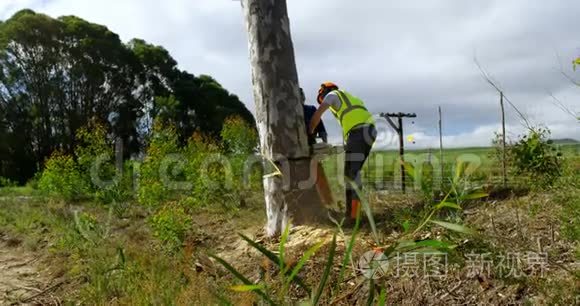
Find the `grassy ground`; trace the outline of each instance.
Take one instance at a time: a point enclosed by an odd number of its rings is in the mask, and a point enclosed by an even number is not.
[[[185,305],[192,301],[215,301],[214,294],[227,288],[227,278],[223,281],[196,272],[197,256],[225,248],[236,232],[249,228],[255,232],[263,222],[262,209],[257,207],[237,212],[226,212],[222,210],[200,209],[195,212],[194,224],[182,251],[172,252],[165,249],[151,233],[147,220],[148,212],[133,204],[120,216],[104,206],[91,203],[71,204],[39,197],[17,199],[5,198],[0,200],[0,239],[3,248],[12,249],[14,254],[25,254],[40,259],[35,262],[40,266],[49,266],[49,271],[43,271],[43,278],[50,281],[36,288],[43,290],[55,284],[61,284],[55,290],[61,301],[77,301],[82,304],[165,305],[177,303]],[[17,302],[22,298],[36,294],[35,290],[4,302]],[[43,296],[35,302],[52,303]]]
[[[0,243],[2,251],[0,275],[16,275],[19,281],[7,280],[8,285],[0,286],[0,304],[25,302],[45,304],[71,303],[109,305],[163,305],[220,304],[220,295],[236,305],[250,305],[262,301],[251,292],[233,292],[229,287],[240,284],[233,276],[209,258],[207,254],[216,254],[229,262],[252,281],[266,280],[275,294],[280,293],[281,284],[275,267],[236,234],[244,233],[270,250],[278,251],[279,241],[264,239],[262,229],[265,219],[262,196],[254,193],[240,208],[198,207],[189,211],[194,220],[181,248],[177,251],[169,250],[152,235],[148,210],[136,204],[105,206],[89,202],[71,203],[43,197],[31,188],[0,189]],[[428,226],[417,233],[415,239],[437,238],[457,246],[445,256],[445,266],[438,265],[437,271],[446,273],[435,277],[423,274],[428,263],[436,264],[422,255],[406,256],[385,276],[375,280],[372,288],[358,267],[358,259],[376,246],[368,224],[364,225],[354,247],[353,260],[347,265],[345,280],[337,283],[339,264],[331,270],[329,285],[322,295],[322,304],[344,305],[363,304],[376,288],[386,288],[387,304],[432,305],[465,304],[575,304],[580,296],[579,266],[580,252],[580,207],[579,174],[577,168],[552,189],[496,192],[490,188],[491,198],[466,203],[461,212],[443,212],[436,217],[451,222],[459,222],[477,231],[477,235],[463,235],[435,226]],[[372,191],[368,196],[374,211],[381,245],[389,246],[400,238],[405,226],[416,227],[425,213],[426,203],[420,194],[403,195],[396,192]],[[310,246],[322,241],[323,246],[308,262],[299,276],[313,288],[320,282],[332,237],[336,230],[333,226],[303,227],[292,229],[286,248],[286,259],[292,267]],[[346,228],[339,236],[335,262],[340,263],[352,231]],[[286,297],[289,304],[308,298],[303,290],[293,285]],[[458,150],[445,153],[452,158],[468,151]],[[22,266],[28,269],[28,277],[17,273]],[[487,154],[483,149],[478,154]]]
[[[2,187],[4,188],[0,188],[0,197],[27,197],[32,196],[39,195],[38,191],[31,187]]]

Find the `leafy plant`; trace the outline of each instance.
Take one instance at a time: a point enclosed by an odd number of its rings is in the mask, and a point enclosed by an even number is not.
[[[233,178],[233,174],[227,172],[228,163],[222,154],[222,146],[211,137],[196,131],[188,140],[187,146],[184,150],[187,162],[185,169],[185,176],[187,181],[193,184],[193,188],[189,198],[189,202],[197,206],[207,205],[211,203],[218,203],[223,204],[227,202],[227,197],[231,195],[231,187],[227,182]],[[225,166],[220,162],[226,161]]]
[[[88,181],[87,183],[78,166],[72,156],[56,151],[46,162],[45,167],[39,180],[38,186],[41,191],[49,195],[62,197],[66,200],[77,200],[86,196],[89,192]]]
[[[48,194],[55,196],[60,196],[68,200],[73,200],[86,197],[91,197],[105,204],[127,201],[132,197],[132,162],[126,162],[121,173],[117,173],[117,169],[112,160],[113,154],[112,144],[107,138],[107,131],[104,125],[91,121],[88,126],[79,129],[76,134],[77,144],[74,150],[74,156],[56,151],[47,162],[35,185],[41,190]]]
[[[159,239],[170,252],[177,250],[181,247],[185,239],[187,233],[191,230],[192,222],[191,216],[186,212],[184,208],[174,203],[168,203],[162,207],[152,216],[151,216],[149,221],[155,237]]]
[[[258,137],[256,129],[239,116],[229,116],[224,122],[222,130],[220,134],[224,143],[227,153],[236,154],[241,154],[246,155],[254,152],[258,144]]]
[[[509,146],[509,163],[511,167],[516,175],[526,175],[534,178],[535,181],[541,180],[540,184],[552,185],[553,179],[560,176],[562,172],[563,155],[557,148],[553,146],[553,142],[549,140],[550,130],[543,128],[537,128],[529,131],[528,135],[521,136],[517,142]]]
[[[312,305],[318,305],[319,302],[326,284],[328,281],[334,260],[337,244],[336,245],[337,234],[335,233],[332,240],[329,250],[329,254],[326,263],[323,274],[320,280],[320,282],[315,294],[312,298]]]
[[[137,196],[139,203],[151,207],[156,207],[163,204],[166,200],[170,199],[171,193],[170,189],[160,176],[160,171],[162,163],[169,154],[179,153],[178,140],[178,136],[175,127],[158,122],[155,122],[152,133],[149,145],[146,151],[146,156],[140,168],[139,185]]]
[[[83,175],[87,176],[87,181],[90,181],[90,172],[98,156],[107,155],[108,158],[112,158],[113,154],[112,145],[107,138],[107,131],[104,125],[98,122],[92,121],[86,126],[79,129],[76,134],[77,144],[74,151],[79,167]],[[106,169],[102,169],[108,177],[114,175],[114,165],[108,163]]]
[[[450,189],[442,200],[437,202],[430,208],[430,212],[413,232],[410,236],[413,236],[419,232],[423,227],[429,223],[432,223],[451,230],[467,234],[473,234],[473,231],[461,225],[441,221],[433,220],[433,217],[439,212],[444,209],[461,210],[462,203],[467,200],[473,200],[483,198],[488,196],[488,194],[481,191],[477,188],[467,188],[464,183],[465,181],[465,173],[468,163],[460,162],[456,165],[454,177],[451,180],[451,187]]]

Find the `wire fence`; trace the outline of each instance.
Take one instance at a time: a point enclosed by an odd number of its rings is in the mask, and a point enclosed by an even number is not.
[[[493,157],[494,150],[490,148],[471,148],[473,149],[458,150],[446,152],[443,163],[439,161],[438,152],[433,151],[417,152],[411,152],[404,155],[405,162],[413,167],[414,173],[404,170],[404,184],[406,193],[420,192],[425,188],[433,190],[441,190],[445,186],[449,185],[462,163],[462,179],[474,186],[491,187],[504,187],[504,179],[501,161]],[[373,152],[369,157],[362,170],[361,175],[363,186],[367,189],[379,191],[403,192],[403,178],[400,159],[396,152]],[[343,190],[345,185],[344,178],[344,153],[324,159],[323,163],[326,175],[333,189],[337,191]],[[506,178],[506,187],[513,188],[529,185],[530,181],[529,177],[514,174],[508,171]],[[580,150],[573,150],[566,154],[574,160],[580,160]]]

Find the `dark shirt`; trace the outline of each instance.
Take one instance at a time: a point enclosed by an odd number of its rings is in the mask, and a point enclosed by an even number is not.
[[[305,123],[308,135],[308,131],[310,124],[311,119],[312,121],[313,116],[317,109],[315,106],[303,104]],[[313,135],[309,135],[309,143],[314,145],[315,141],[315,136],[322,137],[323,134],[326,134],[326,130],[322,121],[322,119],[316,128]]]

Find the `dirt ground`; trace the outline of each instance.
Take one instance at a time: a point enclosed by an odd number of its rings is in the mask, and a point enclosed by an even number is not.
[[[58,299],[45,290],[49,289],[50,283],[45,267],[42,266],[40,255],[24,251],[19,247],[20,241],[12,239],[7,239],[0,242],[0,305],[9,305],[13,304],[24,305],[51,304],[59,304]]]

